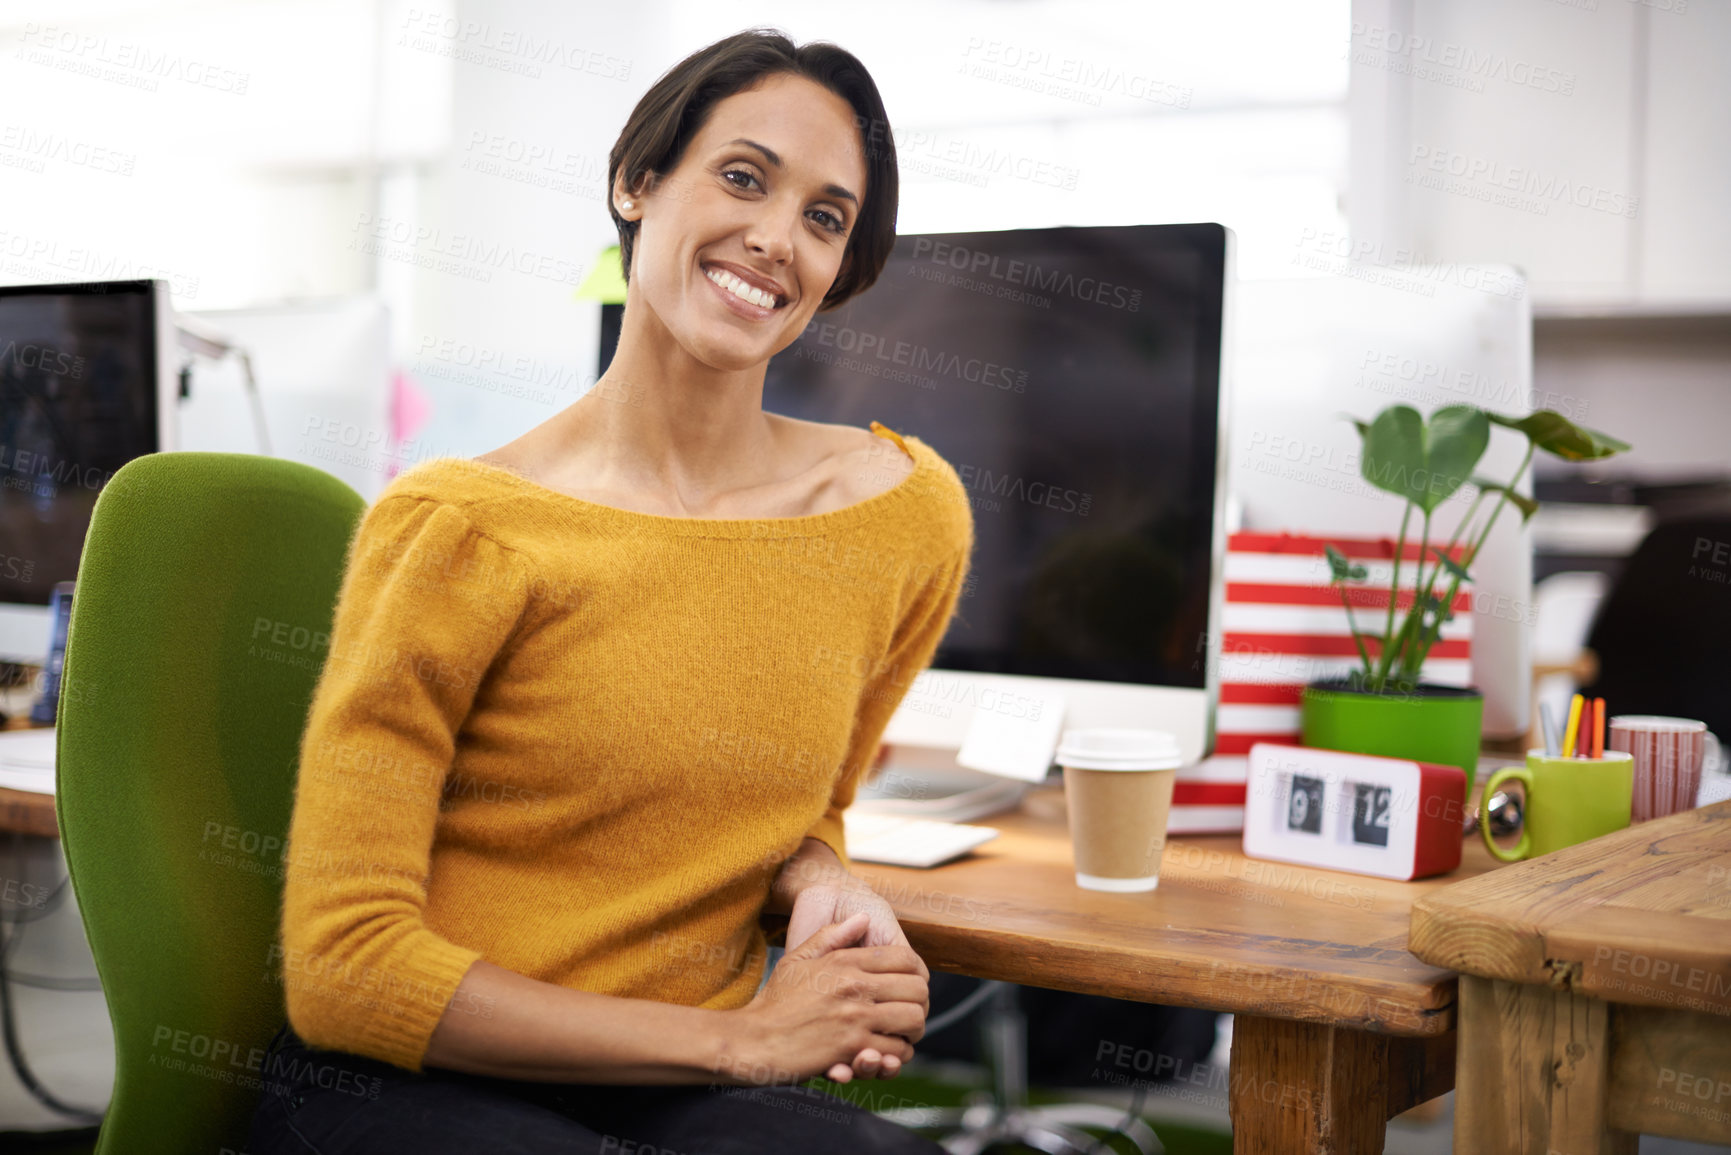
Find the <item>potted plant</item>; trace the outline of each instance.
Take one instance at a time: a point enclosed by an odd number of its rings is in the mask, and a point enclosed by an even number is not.
[[[1370,484],[1404,500],[1387,605],[1378,629],[1361,629],[1347,585],[1367,578],[1366,567],[1353,564],[1334,547],[1327,547],[1331,584],[1339,588],[1361,664],[1345,677],[1318,681],[1306,687],[1301,696],[1301,729],[1304,745],[1462,766],[1472,790],[1480,742],[1483,700],[1477,690],[1422,682],[1422,668],[1445,623],[1452,619],[1459,587],[1471,581],[1472,564],[1505,506],[1515,505],[1525,523],[1539,506],[1516,491],[1537,449],[1571,462],[1603,459],[1630,448],[1626,443],[1578,426],[1554,411],[1543,410],[1516,419],[1464,404],[1437,409],[1427,423],[1411,406],[1396,404],[1368,423],[1352,419],[1362,439],[1361,474]],[[1487,446],[1493,424],[1522,434],[1528,445],[1519,467],[1506,483],[1472,475]],[[1432,514],[1465,485],[1476,491],[1445,545],[1432,544]],[[1414,510],[1421,520],[1411,600],[1401,610],[1400,577]]]

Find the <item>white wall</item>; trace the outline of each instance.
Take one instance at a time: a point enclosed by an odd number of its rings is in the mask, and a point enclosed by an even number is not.
[[[1389,249],[1412,249],[1431,261],[1506,261],[1524,268],[1540,309],[1611,306],[1731,310],[1731,224],[1721,206],[1731,179],[1731,79],[1723,65],[1731,44],[1731,4],[1706,0],[1354,0],[1351,48],[1354,117],[1352,215],[1355,235]]]
[[[642,91],[673,62],[666,38],[667,6],[654,0],[629,6],[550,5],[532,0],[461,0],[454,15],[489,30],[472,39],[474,57],[454,66],[448,145],[419,182],[406,182],[386,208],[385,236],[425,236],[423,243],[390,244],[391,255],[435,259],[447,268],[431,270],[394,261],[407,283],[395,289],[408,298],[399,352],[407,369],[434,402],[434,418],[421,435],[419,453],[474,455],[510,440],[577,398],[594,380],[598,311],[593,302],[575,300],[574,291],[603,248],[618,241],[606,208],[606,156]],[[539,75],[524,74],[510,54],[485,47],[509,37],[524,37],[562,46],[567,61],[584,60],[584,68],[535,65]],[[425,30],[405,29],[411,43],[455,44]]]

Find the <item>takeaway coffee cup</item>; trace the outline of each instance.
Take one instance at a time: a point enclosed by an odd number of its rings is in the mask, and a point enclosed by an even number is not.
[[[1063,772],[1077,884],[1086,889],[1121,892],[1149,891],[1156,888],[1176,773],[1182,761],[1176,739],[1166,731],[1126,728],[1067,729],[1055,755]]]

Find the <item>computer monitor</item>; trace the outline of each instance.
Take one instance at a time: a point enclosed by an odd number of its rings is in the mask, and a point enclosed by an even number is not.
[[[1512,416],[1547,407],[1582,420],[1578,398],[1533,392],[1531,302],[1519,271],[1503,266],[1407,266],[1394,275],[1378,267],[1347,267],[1332,275],[1239,281],[1234,302],[1238,352],[1234,359],[1235,420],[1231,422],[1232,491],[1246,530],[1394,539],[1401,525],[1402,501],[1367,484],[1361,476],[1361,439],[1346,417],[1368,421],[1389,405],[1409,404],[1427,418],[1442,406],[1465,403]],[[1511,508],[1500,516],[1471,570],[1471,683],[1484,694],[1483,733],[1490,738],[1513,737],[1527,732],[1532,665],[1533,601],[1531,530]],[[1526,445],[1522,436],[1497,428],[1474,474],[1505,482],[1517,472]],[[1470,500],[1465,486],[1434,512],[1433,535],[1451,535]],[[1277,708],[1295,723],[1297,707],[1249,707],[1264,715]],[[1517,489],[1531,495],[1530,472]]]
[[[765,383],[764,408],[798,418],[863,426],[873,420],[926,441],[955,468],[969,494],[977,533],[971,578],[930,669],[911,686],[884,737],[904,759],[908,747],[955,754],[977,713],[1008,694],[1063,697],[1068,726],[1148,726],[1173,732],[1187,761],[1201,759],[1210,744],[1224,540],[1224,340],[1233,235],[1219,224],[1058,228],[901,237],[876,285],[838,310],[816,315],[798,340],[771,361]]]
[[[175,449],[176,365],[172,311],[165,280],[141,280],[97,283],[0,286],[0,659],[40,664],[47,655],[50,628],[49,605],[55,583],[74,580],[97,494],[118,469],[136,456]]]

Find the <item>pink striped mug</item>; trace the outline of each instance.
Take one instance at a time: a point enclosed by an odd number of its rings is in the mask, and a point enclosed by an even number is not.
[[[1634,780],[1630,823],[1638,823],[1695,807],[1701,773],[1710,742],[1717,744],[1704,722],[1688,719],[1646,715],[1625,715],[1610,718],[1606,748],[1631,753],[1634,760]]]

